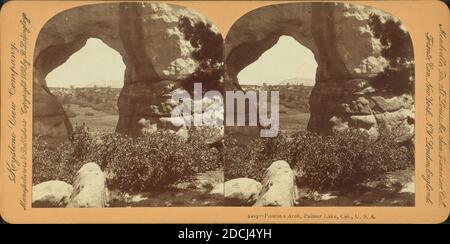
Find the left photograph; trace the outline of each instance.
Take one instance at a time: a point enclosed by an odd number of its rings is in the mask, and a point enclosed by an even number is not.
[[[207,96],[191,99],[184,95],[182,101],[173,98],[178,94],[191,95],[200,81],[202,94],[212,91],[223,91],[223,39],[217,27],[203,15],[192,10],[171,4],[151,3],[127,3],[123,2],[87,5],[70,9],[57,14],[42,27],[35,46],[33,76],[33,136],[32,207],[39,208],[167,207],[174,206],[223,206],[223,132],[223,126],[175,126],[177,119],[186,120],[188,116],[178,117],[174,116],[181,103],[200,107],[189,116],[194,119],[199,116],[223,122],[223,103],[220,97]]]

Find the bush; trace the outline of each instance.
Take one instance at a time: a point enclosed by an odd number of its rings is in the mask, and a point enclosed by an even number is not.
[[[265,170],[273,161],[284,160],[290,163],[292,169],[296,172],[299,185],[317,190],[332,189],[345,189],[367,180],[376,179],[387,172],[408,167],[411,163],[407,149],[396,144],[392,134],[384,134],[377,141],[372,141],[366,133],[356,130],[350,130],[327,136],[322,136],[306,131],[302,131],[290,136],[282,135],[275,138],[257,139],[245,148],[234,147],[231,141],[226,148],[226,158],[225,175],[227,179],[242,177],[248,177],[261,181]]]
[[[33,148],[32,160],[33,160],[32,168],[32,172],[33,184],[39,184],[39,183],[51,180],[58,180],[67,181],[68,175],[63,174],[63,172],[67,172],[65,169],[66,165],[60,157],[61,154],[54,150],[49,149],[48,145],[43,141],[39,139],[34,139],[32,144]]]
[[[381,54],[389,63],[385,70],[370,80],[372,86],[378,89],[384,89],[398,94],[407,93],[414,93],[414,84],[415,80],[414,73],[414,62],[412,42],[408,33],[401,28],[401,22],[391,19],[387,19],[384,23],[379,16],[375,14],[371,14],[368,24],[372,31],[375,38],[379,39],[382,47]]]
[[[36,138],[33,144],[33,183],[36,184],[45,181],[58,179],[71,183],[77,171],[84,163],[93,161],[99,164],[103,171],[107,174],[109,188],[134,192],[159,188],[183,178],[191,176],[196,173],[217,168],[221,163],[217,149],[209,147],[205,142],[205,138],[216,132],[210,129],[196,129],[192,132],[188,142],[183,141],[179,136],[170,131],[158,131],[154,133],[134,138],[115,133],[93,138],[85,126],[77,126],[69,141],[64,143],[55,150],[50,149],[43,141]]]
[[[64,142],[55,149],[49,147],[45,141],[38,137],[33,139],[32,152],[32,172],[33,184],[37,184],[45,181],[54,180],[60,180],[72,184],[73,178],[78,170],[90,156],[90,150],[92,147],[92,139],[89,135],[83,134],[87,132],[81,129],[84,127],[76,127],[70,141]]]
[[[197,82],[202,82],[203,86],[202,87],[204,91],[213,90],[221,90],[223,85],[220,81],[223,75],[223,42],[222,35],[213,31],[210,23],[199,22],[195,23],[190,20],[190,18],[183,16],[178,23],[178,27],[184,35],[184,39],[189,42],[195,49],[192,53],[192,57],[198,62],[198,66],[192,75],[183,81],[183,86],[186,90],[191,91],[193,90],[193,84]]]
[[[205,142],[208,133],[213,133],[207,129],[197,129],[194,131],[190,131],[190,138],[188,142],[184,142],[179,136],[172,132],[168,131],[158,131],[149,135],[133,138],[117,134],[108,135],[102,138],[99,157],[97,160],[107,172],[112,175],[109,184],[111,187],[126,191],[139,191],[160,188],[181,179],[189,177],[197,173],[202,172],[220,167],[221,163],[217,150],[208,146]]]
[[[261,147],[259,144],[262,140],[255,140],[249,145],[245,147],[239,146],[237,144],[237,140],[234,138],[225,137],[224,158],[224,176],[226,180],[243,177],[255,179],[261,179],[260,175],[263,173],[265,166],[266,161],[257,161],[256,157]]]
[[[194,161],[192,163],[196,172],[203,172],[223,167],[222,157],[221,146],[223,142],[223,136],[221,131],[216,127],[191,127],[189,130],[189,140],[186,146],[185,150],[190,160]],[[210,144],[220,144],[217,148]]]
[[[170,181],[178,176],[187,173],[187,164],[177,164],[181,155],[177,156],[178,146],[182,143],[179,137],[173,134],[156,132],[150,136],[132,138],[116,134],[104,138],[104,143],[101,144],[100,155],[102,159],[101,164],[109,174],[113,174],[108,184],[113,188],[130,191],[139,191],[154,188]]]
[[[311,188],[322,189],[338,188],[343,189],[350,187],[364,181],[376,179],[383,175],[384,173],[406,167],[409,163],[409,157],[407,151],[397,145],[393,137],[388,134],[384,135],[375,141],[372,141],[366,133],[356,130],[342,132],[331,136],[320,137],[313,135],[304,137],[299,140],[296,138],[296,146],[294,150],[293,160],[294,168],[303,172],[302,182]]]

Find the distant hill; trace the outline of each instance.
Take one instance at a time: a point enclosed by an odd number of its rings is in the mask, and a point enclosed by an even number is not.
[[[296,77],[297,78],[293,78],[285,80],[284,80],[277,84],[278,85],[288,85],[286,84],[295,85],[300,85],[302,84],[306,86],[314,86],[315,82],[315,80],[313,79],[304,78]]]
[[[112,81],[106,80],[108,81],[103,80],[101,81],[97,81],[89,83],[86,87],[95,87],[93,86],[102,87],[120,88],[122,88],[124,83],[123,81]]]

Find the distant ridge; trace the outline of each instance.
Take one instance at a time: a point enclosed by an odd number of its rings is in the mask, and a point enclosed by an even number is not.
[[[277,84],[278,85],[289,85],[287,84],[294,85],[300,85],[302,84],[306,86],[314,86],[315,82],[315,80],[313,79],[305,78],[295,77],[297,78],[293,78],[284,80]]]
[[[92,82],[87,85],[83,86],[81,86],[73,85],[74,88],[93,88],[94,86],[99,87],[121,88],[123,88],[123,81],[95,81],[97,82]],[[71,84],[66,84],[63,86],[52,86],[50,85],[47,87],[52,88],[70,88],[71,86]]]
[[[122,88],[124,83],[123,81],[116,81],[104,80],[100,80],[102,81],[98,81],[92,82],[85,86],[86,87],[95,87],[93,86],[102,87],[121,88]]]

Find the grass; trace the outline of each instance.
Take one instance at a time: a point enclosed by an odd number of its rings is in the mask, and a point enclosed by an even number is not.
[[[103,111],[95,110],[90,107],[82,107],[76,104],[71,104],[70,109],[72,116],[68,117],[70,121],[73,126],[85,124],[86,126],[90,128],[91,132],[112,133],[115,131],[116,127],[119,117],[118,115],[113,115],[109,113]]]
[[[306,130],[309,121],[310,115],[309,113],[305,113],[298,110],[297,109],[289,108],[281,104],[280,105],[280,129],[285,132],[292,132],[302,130]]]

